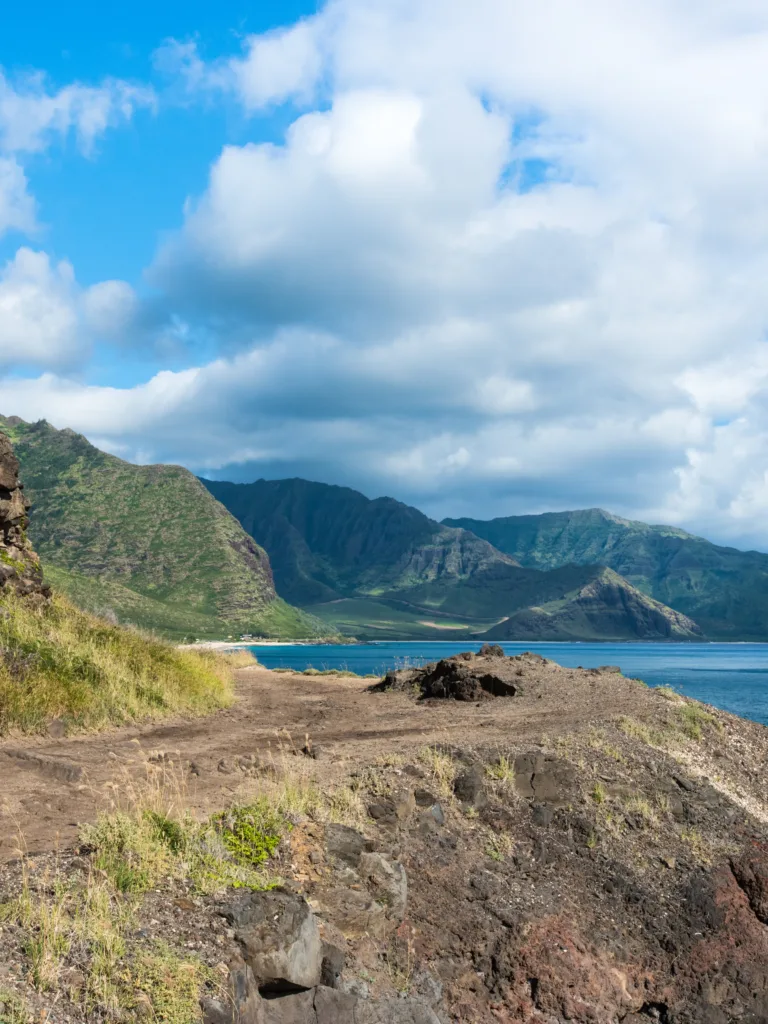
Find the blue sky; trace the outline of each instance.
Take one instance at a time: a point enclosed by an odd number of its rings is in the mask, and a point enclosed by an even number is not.
[[[674,523],[732,543],[768,546],[768,289],[768,10],[756,0],[633,3],[503,0],[338,0],[320,4],[142,3],[126,7],[17,5],[3,16],[0,65],[0,411],[78,428],[100,446],[135,461],[174,461],[204,474],[243,480],[296,474],[395,495],[436,515],[494,515],[600,505],[623,515]]]

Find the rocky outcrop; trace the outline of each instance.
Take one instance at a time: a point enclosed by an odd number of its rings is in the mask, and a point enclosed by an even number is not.
[[[495,697],[513,697],[518,691],[522,676],[536,672],[547,663],[541,656],[529,653],[507,658],[499,645],[484,644],[478,653],[463,652],[419,668],[392,670],[371,689],[380,691],[395,690],[414,693],[421,699],[450,699],[473,702]]]
[[[302,895],[286,890],[247,892],[222,913],[232,928],[243,957],[230,964],[228,991],[205,998],[202,1004],[204,1024],[441,1024],[429,1002],[419,996],[370,998],[367,989],[344,978],[346,935],[384,940],[403,920],[407,899],[407,883],[403,865],[382,854],[370,851],[364,837],[349,827],[329,824],[325,836],[325,853],[332,880],[315,898],[319,917]],[[359,897],[350,903],[341,898],[343,893]]]
[[[0,433],[0,593],[4,590],[12,590],[19,594],[43,599],[49,597],[49,589],[44,585],[39,560],[27,537],[28,514],[30,505],[23,492],[23,487],[19,480],[19,465],[10,440],[5,434]]]

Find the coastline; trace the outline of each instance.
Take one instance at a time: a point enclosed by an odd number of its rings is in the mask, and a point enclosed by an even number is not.
[[[272,639],[256,640],[220,641],[202,641],[176,645],[178,649],[185,650],[226,650],[240,648],[283,646],[297,647],[306,646],[334,645],[334,642],[315,638],[313,639],[287,640]]]

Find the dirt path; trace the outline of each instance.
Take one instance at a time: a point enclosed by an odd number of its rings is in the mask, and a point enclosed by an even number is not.
[[[314,677],[275,673],[259,668],[239,671],[237,683],[238,698],[233,706],[205,719],[175,721],[70,738],[8,738],[0,743],[0,862],[16,857],[21,835],[30,854],[70,844],[76,837],[78,823],[89,820],[135,778],[143,776],[147,758],[165,754],[180,766],[193,762],[195,774],[189,774],[187,799],[196,812],[222,807],[255,783],[236,767],[237,760],[279,746],[279,732],[301,747],[309,735],[322,756],[316,763],[325,783],[349,771],[354,763],[366,764],[385,752],[396,752],[440,741],[462,744],[504,745],[504,741],[573,729],[578,724],[636,711],[645,700],[641,691],[613,682],[609,701],[599,685],[577,702],[564,701],[561,687],[550,688],[527,699],[493,700],[478,706],[451,701],[418,703],[401,693],[368,693],[368,683],[353,677]]]

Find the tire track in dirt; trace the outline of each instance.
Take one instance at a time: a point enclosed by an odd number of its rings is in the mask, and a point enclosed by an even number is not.
[[[562,687],[575,677],[563,671],[562,684],[534,694],[485,702],[479,705],[451,701],[419,703],[402,693],[370,693],[367,683],[355,677],[306,677],[253,668],[237,672],[237,703],[204,719],[179,720],[57,739],[42,737],[12,737],[0,743],[0,862],[15,857],[22,846],[32,854],[73,843],[79,822],[91,820],[125,788],[145,774],[147,757],[164,751],[178,764],[195,763],[198,774],[189,779],[187,798],[192,811],[203,812],[223,806],[255,783],[218,770],[219,762],[260,754],[291,742],[301,747],[308,735],[323,758],[310,764],[326,785],[346,774],[355,764],[369,763],[385,753],[395,753],[437,742],[467,745],[502,746],[505,741],[573,730],[587,723],[641,710],[647,696],[637,685],[615,676],[608,701],[603,685],[579,695],[579,699],[564,701]]]

